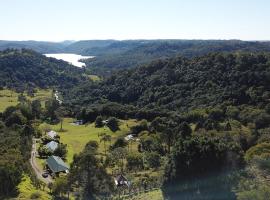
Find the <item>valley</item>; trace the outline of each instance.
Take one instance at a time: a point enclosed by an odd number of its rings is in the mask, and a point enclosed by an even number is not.
[[[4,198],[21,198],[52,199],[60,197],[66,199],[116,198],[132,199],[180,199],[212,198],[245,200],[246,196],[254,195],[254,186],[259,195],[263,195],[268,189],[268,160],[269,139],[268,134],[270,121],[269,100],[269,53],[212,53],[193,58],[175,57],[154,61],[148,64],[129,69],[121,69],[106,75],[93,75],[90,67],[77,67],[61,60],[48,57],[33,50],[8,50],[0,52],[1,75],[0,80],[0,117],[1,121],[0,132],[3,139],[0,154],[0,168],[11,180],[0,176],[0,181],[11,183],[8,190],[0,186]],[[64,166],[66,170],[57,170],[49,163],[49,159],[56,160],[56,165]]]

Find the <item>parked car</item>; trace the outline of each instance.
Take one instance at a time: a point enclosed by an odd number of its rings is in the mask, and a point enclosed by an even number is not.
[[[42,175],[42,177],[47,178],[49,175],[49,173],[47,172],[43,172]]]

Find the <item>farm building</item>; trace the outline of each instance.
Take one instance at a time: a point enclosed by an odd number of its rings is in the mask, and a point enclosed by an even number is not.
[[[69,168],[67,164],[65,163],[64,162],[60,157],[56,156],[51,156],[46,160],[46,164],[48,168],[51,172],[56,174],[62,172],[68,172],[69,170]]]
[[[52,141],[46,144],[46,148],[52,152],[53,152],[57,149],[58,145],[58,143],[54,141]]]
[[[57,135],[58,134],[54,131],[52,130],[47,133],[47,134],[50,138],[54,139]]]
[[[118,176],[114,178],[115,184],[117,187],[125,186],[129,187],[131,183],[132,182],[128,181],[128,179],[121,174],[122,175],[118,175]]]

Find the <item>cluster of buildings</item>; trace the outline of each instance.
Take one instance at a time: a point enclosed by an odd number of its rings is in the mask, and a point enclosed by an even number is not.
[[[46,164],[47,170],[51,173],[56,174],[60,174],[58,173],[63,172],[68,173],[69,169],[69,167],[60,157],[52,155],[53,156],[48,157],[47,161],[46,159]],[[57,149],[59,144],[53,140],[46,144],[46,148],[52,152],[53,152]],[[55,138],[57,135],[58,134],[54,131],[49,131],[46,135],[52,139],[56,139]]]

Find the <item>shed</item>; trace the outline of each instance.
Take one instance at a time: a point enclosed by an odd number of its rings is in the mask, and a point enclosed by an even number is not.
[[[117,187],[121,186],[125,186],[129,187],[131,183],[130,184],[130,180],[129,182],[128,179],[121,174],[122,175],[118,175],[118,176],[114,178],[115,184]]]
[[[53,152],[57,149],[58,145],[58,143],[54,141],[52,141],[48,143],[47,142],[46,147],[47,149]]]
[[[47,133],[47,134],[50,138],[54,139],[56,137],[57,133],[54,131],[52,130]]]
[[[69,168],[67,164],[65,163],[64,162],[60,157],[56,156],[50,156],[46,161],[46,163],[48,167],[53,173],[66,172],[70,169]]]

